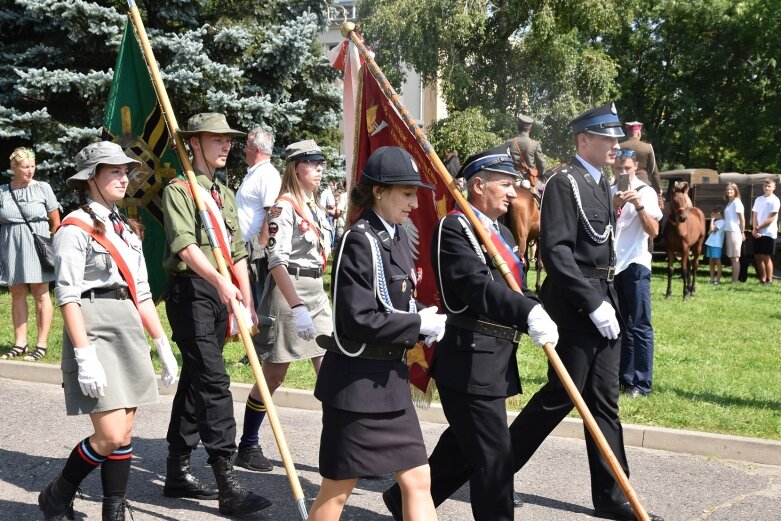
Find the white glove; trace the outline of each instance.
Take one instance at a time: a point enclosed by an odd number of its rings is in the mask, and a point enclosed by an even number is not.
[[[104,390],[107,385],[107,379],[104,369],[97,356],[96,346],[92,345],[85,347],[75,348],[74,353],[78,366],[78,381],[83,394],[94,398],[98,398],[104,395]]]
[[[538,304],[532,308],[527,318],[527,325],[528,333],[536,347],[544,347],[545,344],[550,343],[555,347],[559,339],[558,329],[554,321],[549,316],[542,305]]]
[[[167,387],[174,383],[178,373],[178,366],[177,361],[173,353],[168,339],[165,336],[157,339],[153,339],[159,357],[162,365],[161,378],[162,383]]]
[[[441,340],[445,332],[446,315],[442,314],[437,314],[437,306],[431,306],[418,312],[418,314],[421,318],[420,334],[426,337],[424,341],[429,347],[433,342]]]
[[[311,340],[315,338],[316,334],[312,319],[305,305],[302,305],[291,309],[295,329],[298,336],[304,340]]]
[[[620,328],[616,316],[614,308],[608,303],[604,301],[595,311],[589,313],[589,317],[597,328],[603,337],[613,340],[618,338],[620,332]]]

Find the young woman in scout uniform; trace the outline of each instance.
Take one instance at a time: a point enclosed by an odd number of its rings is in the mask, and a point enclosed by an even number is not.
[[[69,214],[54,239],[56,259],[55,296],[63,316],[65,328],[62,347],[62,368],[66,407],[68,415],[89,414],[95,432],[77,444],[61,472],[40,494],[38,500],[46,520],[73,519],[73,500],[79,483],[100,464],[103,489],[103,520],[125,520],[125,499],[132,455],[132,429],[137,406],[156,402],[158,397],[148,345],[144,333],[144,327],[153,339],[163,366],[162,381],[168,387],[175,379],[179,369],[151,298],[138,223],[126,221],[114,205],[123,198],[128,185],[128,172],[141,163],[126,156],[121,146],[110,142],[98,142],[84,148],[76,157],[77,173],[66,180],[66,184],[80,192],[83,204],[81,208]]]
[[[418,311],[415,299],[416,270],[407,235],[401,225],[417,205],[417,187],[433,188],[421,182],[417,167],[409,154],[399,147],[380,147],[368,160],[358,184],[351,192],[351,204],[362,216],[344,235],[332,271],[334,322],[333,338],[318,338],[327,349],[314,394],[323,404],[323,422],[318,467],[323,478],[320,491],[309,515],[309,521],[337,520],[359,477],[393,472],[401,487],[404,519],[420,521],[437,519],[430,491],[430,475],[423,438],[410,395],[408,370],[404,358],[406,351],[414,346],[422,335],[433,341],[444,332],[445,316],[436,314],[436,306]]]
[[[254,343],[263,368],[264,377],[272,394],[283,383],[290,361],[311,359],[315,372],[319,371],[324,351],[314,341],[316,334],[330,335],[332,329],[331,310],[323,285],[323,276],[331,246],[332,233],[325,211],[317,202],[317,192],[325,166],[325,158],[313,139],[290,144],[285,151],[287,164],[283,174],[279,198],[268,214],[268,263],[269,273],[258,310],[260,333],[254,337]],[[256,384],[250,392],[245,413],[244,429],[236,459],[236,465],[252,470],[265,471],[271,470],[271,464],[263,454],[258,442],[258,432],[266,412]]]

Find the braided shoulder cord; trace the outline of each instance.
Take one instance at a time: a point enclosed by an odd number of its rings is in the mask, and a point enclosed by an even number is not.
[[[376,239],[367,232],[365,233],[370,243],[372,251],[372,257],[374,269],[374,283],[375,293],[378,299],[388,313],[394,313],[396,312],[405,313],[407,312],[395,309],[390,298],[384,273],[384,268],[380,252],[380,246]],[[409,309],[408,313],[416,313],[417,309],[414,299],[410,299]]]
[[[603,233],[599,234],[594,230],[583,209],[578,187],[576,182],[571,174],[566,174],[570,182],[576,202],[579,214],[579,220],[587,234],[595,243],[602,245],[609,239],[614,242],[613,231],[613,227],[609,222],[606,226]]]

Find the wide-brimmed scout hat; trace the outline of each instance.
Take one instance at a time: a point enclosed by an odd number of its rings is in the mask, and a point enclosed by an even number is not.
[[[371,154],[361,173],[360,184],[369,185],[381,184],[386,185],[407,185],[416,186],[428,189],[433,189],[432,185],[422,182],[418,167],[413,158],[407,151],[399,147],[385,146],[377,149]]]
[[[71,188],[76,189],[89,179],[95,177],[96,169],[99,164],[119,165],[128,164],[130,171],[141,166],[141,162],[126,155],[122,147],[118,144],[108,141],[101,141],[89,145],[83,148],[76,156],[76,165],[77,173],[69,177],[66,181],[66,185]]]
[[[591,134],[612,137],[624,137],[625,135],[621,127],[621,123],[618,117],[615,103],[611,102],[604,105],[589,110],[583,113],[571,121],[571,130],[573,135],[585,132]]]
[[[178,130],[178,134],[183,138],[188,138],[204,132],[219,134],[224,134],[236,137],[244,137],[246,133],[230,128],[227,122],[225,115],[220,113],[198,113],[189,118],[187,122],[187,128],[183,130]]]
[[[517,172],[508,147],[505,145],[504,145],[479,152],[467,158],[456,177],[463,177],[467,182],[471,177],[483,171],[506,174],[517,179],[519,176]]]
[[[320,148],[315,141],[310,139],[293,143],[287,146],[285,150],[285,156],[286,162],[297,161],[324,161],[325,157]]]

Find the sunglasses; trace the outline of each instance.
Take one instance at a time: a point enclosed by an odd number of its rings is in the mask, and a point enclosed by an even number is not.
[[[634,158],[636,155],[634,150],[632,149],[620,149],[620,150],[616,152],[616,158]]]
[[[298,163],[303,163],[312,166],[316,167],[319,166],[325,168],[326,166],[326,161],[324,160],[302,160]]]

